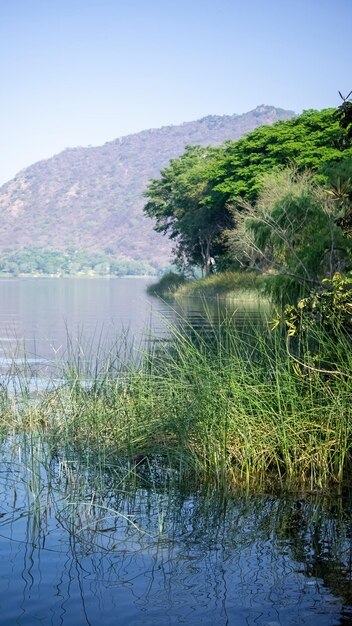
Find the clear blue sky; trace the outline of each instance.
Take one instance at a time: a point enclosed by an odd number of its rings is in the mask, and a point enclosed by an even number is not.
[[[67,147],[97,145],[123,135],[149,128],[192,120],[211,114],[243,113],[262,103],[300,111],[309,108],[321,108],[339,105],[338,89],[345,93],[352,89],[352,48],[351,44],[352,0],[30,0],[0,0],[0,112],[1,153],[0,158],[0,184],[11,178],[20,170],[38,160],[49,157]]]

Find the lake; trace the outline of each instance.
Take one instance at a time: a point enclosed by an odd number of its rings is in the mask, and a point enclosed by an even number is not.
[[[141,463],[112,457],[87,445],[84,450],[38,433],[9,433],[0,440],[0,549],[1,563],[0,624],[87,625],[131,624],[269,626],[310,624],[322,626],[352,623],[352,547],[351,500],[348,493],[264,494],[235,494],[225,497],[204,487],[179,486],[170,468],[155,460]],[[62,279],[4,280],[0,282],[1,308],[0,326],[3,376],[10,376],[16,359],[16,368],[30,361],[36,381],[51,377],[57,363],[68,356],[68,344],[93,346],[86,358],[94,358],[94,349],[113,349],[115,338],[129,330],[134,352],[151,335],[167,341],[169,323],[181,313],[188,316],[197,328],[206,327],[208,317],[221,315],[219,302],[194,299],[170,306],[147,296],[144,290],[151,279],[113,279]],[[248,313],[253,320],[260,315],[253,303],[227,302],[243,325]]]
[[[88,341],[93,340],[96,345],[99,340],[109,343],[122,333],[129,331],[139,340],[143,332],[149,328],[153,316],[158,320],[158,311],[164,307],[156,300],[146,295],[146,286],[151,283],[151,279],[126,278],[116,279],[29,279],[4,279],[0,281],[1,308],[0,317],[0,345],[4,355],[8,352],[7,347],[20,349],[25,347],[27,356],[51,360],[64,355],[67,345],[68,335],[75,342],[84,338]]]

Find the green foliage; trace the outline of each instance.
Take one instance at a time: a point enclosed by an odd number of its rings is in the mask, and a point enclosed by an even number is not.
[[[144,209],[146,215],[156,220],[155,230],[169,235],[170,239],[175,241],[176,264],[185,269],[190,265],[201,266],[206,274],[210,272],[213,262],[224,250],[224,246],[219,237],[222,232],[230,223],[230,216],[228,210],[224,208],[222,195],[213,192],[208,182],[213,162],[217,155],[217,149],[188,146],[182,157],[171,161],[169,167],[163,170],[160,178],[151,181],[145,193],[148,201]]]
[[[324,279],[321,284],[320,288],[313,291],[305,298],[300,299],[296,306],[290,305],[286,306],[284,312],[284,317],[286,325],[288,329],[288,334],[291,336],[303,331],[309,331],[318,324],[324,327],[330,334],[335,335],[341,333],[341,331],[352,334],[352,274],[351,272],[344,276],[337,272],[331,279]]]
[[[168,330],[168,342],[158,342],[136,368],[126,366],[121,357],[124,352],[124,343],[97,355],[95,363],[82,362],[80,347],[75,360],[72,356],[65,372],[57,372],[57,377],[66,384],[53,384],[33,399],[18,392],[4,405],[0,422],[6,430],[35,428],[39,426],[85,451],[88,442],[92,449],[104,449],[108,457],[127,459],[142,453],[152,459],[168,459],[167,468],[174,467],[177,474],[186,481],[191,477],[194,483],[228,489],[232,486],[266,488],[327,489],[333,484],[349,481],[352,458],[352,355],[350,339],[341,333],[336,338],[320,332],[316,337],[317,343],[325,342],[325,353],[333,351],[336,356],[334,366],[339,376],[328,376],[317,368],[303,371],[287,353],[283,336],[270,331],[265,323],[255,326],[244,318],[242,332],[231,315],[210,325],[206,338],[184,319]],[[24,381],[18,380],[17,389],[25,389]],[[305,345],[298,345],[297,352],[304,351]]]
[[[335,117],[338,121],[341,127],[346,130],[347,139],[343,143],[343,148],[347,143],[351,144],[352,140],[352,102],[350,97],[352,93],[352,91],[346,96],[348,97],[343,97],[339,91],[339,93],[343,101],[342,105],[339,106],[335,114]]]
[[[221,267],[222,259],[226,257],[226,248],[223,235],[225,230],[237,228],[243,208],[241,202],[254,202],[265,185],[265,175],[280,171],[293,164],[297,171],[312,170],[316,181],[324,185],[328,179],[327,167],[352,160],[352,148],[345,142],[347,130],[340,126],[334,108],[321,111],[307,111],[295,118],[269,126],[262,126],[238,141],[229,141],[217,148],[188,147],[183,156],[170,162],[169,167],[162,170],[161,177],[150,182],[145,194],[148,200],[144,210],[146,215],[156,220],[155,230],[168,235],[175,243],[176,259],[180,265],[202,265],[206,274],[211,269],[210,260],[215,259],[216,267]],[[312,217],[311,230],[328,227],[328,223],[321,211],[315,213],[311,198],[306,199],[310,206],[303,206],[301,197],[299,216],[305,211]],[[286,206],[286,217],[292,216],[298,208],[293,201],[290,208]],[[302,259],[302,267],[310,264],[313,268],[314,263],[311,259]],[[264,228],[262,233],[257,232],[257,237],[269,240]],[[311,250],[303,250],[303,243],[298,251],[311,257]],[[306,230],[310,227],[306,219]],[[316,249],[316,260],[320,252]],[[299,219],[295,217],[296,227]],[[238,261],[243,264],[243,258]]]
[[[148,295],[153,295],[161,297],[167,297],[176,292],[179,288],[183,286],[189,282],[185,276],[181,274],[177,274],[173,272],[170,272],[165,274],[159,279],[158,283],[148,286],[147,291]]]
[[[327,185],[326,183],[327,192],[332,198],[336,207],[336,223],[341,229],[345,237],[352,238],[352,159],[345,159],[337,163],[328,164],[323,170],[327,178]]]
[[[259,298],[260,294],[263,290],[262,276],[258,272],[242,271],[224,271],[197,280],[189,281],[178,288],[176,296],[190,296],[199,295],[207,297],[215,297],[223,295],[225,296],[238,297],[245,293],[246,301],[253,299],[259,307]]]
[[[340,149],[341,138],[345,136],[345,132],[334,117],[335,109],[329,109],[321,111],[305,111],[302,115],[287,121],[279,122],[271,126],[263,126],[251,132],[245,137],[236,142],[226,142],[219,150],[219,157],[214,170],[214,188],[226,196],[226,201],[234,201],[239,197],[252,201],[256,199],[262,187],[264,174],[293,164],[299,170],[309,169],[319,174],[325,164],[339,161],[344,158],[352,157],[352,150],[344,151]]]
[[[237,221],[237,229],[228,233],[229,244],[234,254],[243,259],[246,255],[249,263],[271,271],[266,280],[267,288],[276,299],[284,294],[285,299],[295,298],[301,293],[308,292],[325,276],[330,276],[351,264],[352,242],[345,238],[335,221],[340,207],[328,192],[316,183],[312,175],[306,172],[298,173],[295,169],[289,168],[266,176],[263,180],[263,187],[255,204],[242,203],[242,211]]]

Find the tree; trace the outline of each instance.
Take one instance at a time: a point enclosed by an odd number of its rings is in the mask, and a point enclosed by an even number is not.
[[[352,157],[352,150],[346,143],[342,149],[342,138],[346,136],[346,131],[340,127],[339,123],[335,116],[336,109],[328,109],[320,111],[310,110],[295,118],[268,126],[263,126],[251,132],[246,136],[238,141],[230,141],[225,143],[219,153],[215,184],[217,189],[227,195],[227,200],[235,200],[238,196],[254,202],[262,187],[264,174],[293,165],[300,171],[308,169],[316,173],[321,183],[325,180],[322,170],[326,164],[340,161],[345,158]]]
[[[352,161],[352,147],[346,139],[349,126],[342,128],[334,108],[321,111],[307,111],[293,119],[256,129],[238,141],[229,141],[216,148],[188,147],[183,156],[170,162],[169,166],[162,171],[160,178],[150,181],[145,195],[148,200],[144,210],[146,215],[155,219],[155,230],[168,235],[175,243],[176,262],[183,267],[197,265],[203,268],[204,273],[210,273],[213,258],[219,266],[226,253],[224,230],[238,228],[243,210],[242,201],[254,203],[264,185],[265,175],[270,172],[277,172],[292,164],[299,171],[310,170],[320,184],[328,184],[327,166],[343,167],[343,162]],[[344,213],[340,202],[340,214],[335,219],[344,218]]]
[[[324,172],[327,178],[327,192],[333,200],[336,208],[336,218],[335,222],[341,229],[345,237],[352,238],[352,159],[346,159],[337,163],[329,164],[325,167]]]
[[[167,234],[175,243],[175,251],[176,263],[184,269],[190,266],[200,266],[205,274],[209,273],[218,256],[224,252],[225,247],[219,236],[230,223],[230,214],[228,209],[224,207],[223,194],[213,191],[211,185],[211,170],[217,154],[216,149],[197,146],[189,147],[180,158],[171,161],[169,167],[162,170],[160,179],[151,180],[144,195],[149,199],[144,209],[146,215],[156,220],[155,230]]]
[[[352,92],[351,90],[350,93],[345,97],[339,92],[340,97],[343,101],[342,105],[339,106],[335,112],[334,117],[338,121],[341,128],[345,129],[346,133],[343,137],[342,148],[346,145],[349,146],[352,141],[352,102],[351,98]]]

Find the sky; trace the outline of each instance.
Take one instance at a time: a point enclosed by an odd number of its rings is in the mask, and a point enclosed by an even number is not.
[[[345,95],[352,89],[352,50],[350,33],[352,21],[352,0],[0,0],[0,184],[10,179],[20,170],[39,160],[48,158],[68,147],[99,145],[124,135],[147,129],[198,119],[207,115],[240,114],[265,104],[300,112],[312,108],[319,109],[340,105],[339,90]]]

